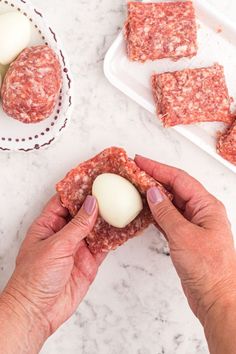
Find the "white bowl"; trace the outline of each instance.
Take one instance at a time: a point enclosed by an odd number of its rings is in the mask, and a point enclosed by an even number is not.
[[[67,125],[70,118],[72,106],[72,84],[71,75],[66,55],[62,45],[59,40],[57,35],[53,29],[45,21],[44,14],[36,9],[28,0],[0,0],[0,14],[12,11],[19,11],[25,15],[29,19],[32,24],[32,33],[29,46],[44,44],[48,44],[58,55],[62,69],[62,87],[59,99],[52,115],[42,122],[31,124],[24,124],[10,117],[3,112],[2,107],[0,102],[0,150],[5,151],[19,151],[28,152],[50,146],[60,134]]]

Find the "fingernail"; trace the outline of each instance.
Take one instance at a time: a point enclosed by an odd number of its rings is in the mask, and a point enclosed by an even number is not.
[[[164,199],[164,196],[163,195],[157,187],[154,187],[150,188],[147,192],[147,197],[149,201],[153,204],[157,204],[161,203]]]
[[[85,211],[88,215],[92,215],[96,207],[96,198],[92,196],[88,195],[86,199],[83,206]]]

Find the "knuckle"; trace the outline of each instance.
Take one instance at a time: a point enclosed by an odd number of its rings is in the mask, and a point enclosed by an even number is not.
[[[177,169],[177,170],[179,173],[180,174],[183,176],[184,175],[185,176],[189,176],[189,175],[185,170],[181,169]]]
[[[150,174],[154,179],[158,181],[160,173],[160,167],[156,161],[155,162],[154,160],[153,165],[151,169]]]
[[[166,205],[166,203],[162,203],[162,204],[158,206],[155,210],[155,215],[160,221],[166,219],[167,217],[169,218],[173,212],[173,207],[170,205]]]
[[[191,183],[191,178],[189,174],[185,171],[180,169],[177,169],[177,171],[173,181],[173,185],[179,185],[183,184],[183,180],[187,184]]]
[[[220,200],[213,196],[212,195],[211,200],[212,204],[214,208],[219,210],[222,211],[226,211],[225,205]]]
[[[44,228],[51,230],[53,231],[51,232],[55,232],[55,225],[57,225],[58,219],[58,218],[55,214],[51,213],[52,214],[47,214],[43,212],[41,216],[36,220],[35,225],[35,226],[39,228],[39,229],[43,227]]]
[[[224,205],[222,201],[218,200],[217,201],[217,207],[222,211],[226,211],[225,205]]]
[[[155,163],[154,169],[153,167],[152,175],[154,176],[158,176],[159,172],[159,168]]]
[[[183,170],[178,168],[177,171],[176,178],[182,179],[186,177],[190,177],[190,176],[187,172]]]
[[[175,208],[172,204],[168,202],[169,203],[162,203],[161,205],[157,206],[156,211],[155,209],[154,214],[156,221],[162,225],[166,225],[171,233],[173,231],[176,233],[180,234],[184,234],[188,230],[188,226],[187,223],[185,223],[183,218],[179,216],[179,215]]]
[[[71,221],[72,225],[73,225],[78,228],[85,230],[89,230],[90,228],[90,224],[89,220],[84,217],[85,216],[78,215],[73,219]]]

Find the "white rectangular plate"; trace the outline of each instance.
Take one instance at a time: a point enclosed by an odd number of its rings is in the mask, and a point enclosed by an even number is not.
[[[155,106],[151,91],[150,80],[152,73],[157,72],[173,71],[188,68],[203,67],[211,65],[217,62],[225,67],[225,75],[230,94],[236,102],[236,26],[225,17],[219,13],[216,9],[204,0],[195,0],[194,3],[196,11],[198,26],[198,40],[199,48],[198,55],[191,59],[182,59],[177,62],[165,59],[153,62],[142,63],[132,62],[127,58],[124,38],[121,32],[107,53],[104,62],[104,71],[106,76],[111,83],[151,113],[155,114]],[[189,126],[178,126],[168,129],[174,129],[189,140],[197,145],[231,170],[236,173],[236,166],[230,163],[217,154],[216,149],[216,137],[218,132],[226,129],[223,123],[202,123]],[[234,104],[232,109],[235,109]]]

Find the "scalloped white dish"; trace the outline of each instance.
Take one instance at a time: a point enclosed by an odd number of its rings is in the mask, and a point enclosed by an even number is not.
[[[151,90],[150,78],[153,72],[160,72],[180,70],[187,68],[202,67],[211,65],[216,62],[220,63],[224,66],[226,79],[230,94],[236,103],[236,25],[220,13],[212,6],[204,0],[194,0],[198,25],[199,23],[198,38],[199,50],[197,56],[191,59],[182,59],[177,62],[165,59],[160,60],[153,62],[146,62],[145,64],[129,61],[126,53],[125,42],[121,32],[107,53],[104,62],[104,72],[108,80],[116,87],[151,113],[156,115],[156,110]],[[216,151],[216,138],[218,131],[224,130],[224,125],[221,123],[202,123],[189,126],[177,126],[169,129],[174,129],[183,136],[198,146],[236,174],[236,166],[221,157]],[[152,118],[156,120],[157,124],[161,124],[157,117]],[[235,105],[231,109],[235,109]],[[150,2],[145,0],[144,2]]]
[[[8,116],[4,113],[0,103],[0,150],[5,151],[21,151],[28,152],[50,146],[64,129],[69,121],[72,107],[72,84],[70,71],[68,61],[63,47],[57,35],[50,26],[45,21],[43,12],[39,11],[27,0],[0,0],[0,14],[11,11],[19,11],[25,15],[30,20],[32,29],[31,34],[30,46],[43,44],[47,44],[55,51],[59,58],[62,70],[62,89],[53,114],[45,120],[38,123],[30,124],[24,124]]]

